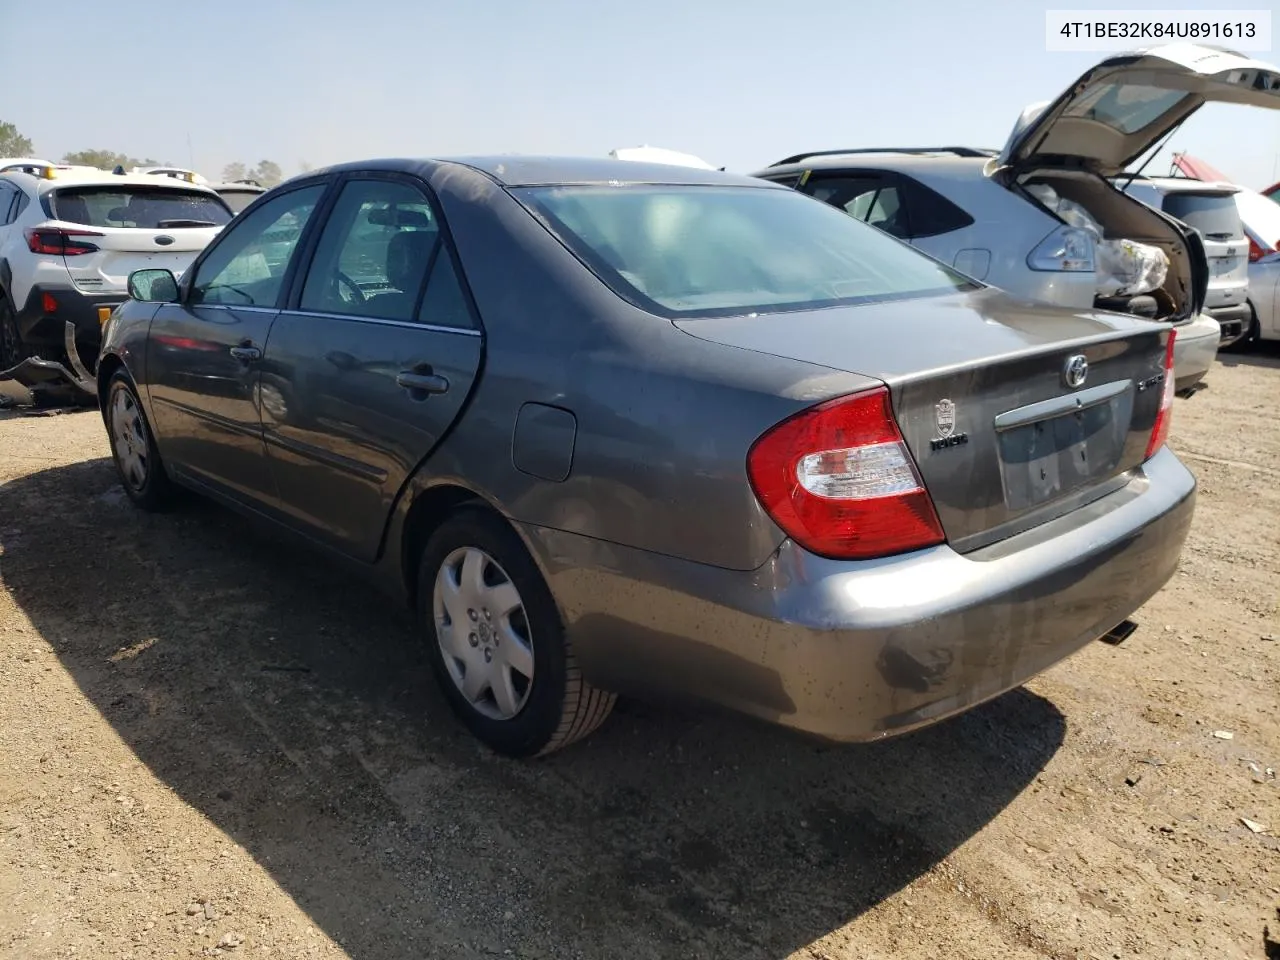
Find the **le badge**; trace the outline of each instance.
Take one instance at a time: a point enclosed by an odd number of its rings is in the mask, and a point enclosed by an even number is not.
[[[935,405],[935,418],[938,436],[930,440],[930,451],[936,451],[966,444],[968,440],[967,432],[956,433],[956,404],[949,399],[943,399]]]

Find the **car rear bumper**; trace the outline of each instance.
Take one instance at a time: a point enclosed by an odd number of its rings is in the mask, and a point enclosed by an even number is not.
[[[103,319],[99,312],[102,307],[110,311],[127,299],[125,292],[102,294],[85,294],[73,288],[62,286],[37,285],[32,287],[25,304],[19,308],[17,318],[19,329],[25,341],[32,346],[60,347],[64,339],[65,322],[71,322],[76,327],[76,341],[89,351],[96,352],[101,343]],[[46,310],[46,295],[52,297],[54,310]]]
[[[622,692],[708,701],[835,741],[875,740],[941,720],[1019,685],[1123,622],[1172,577],[1191,521],[1196,485],[1193,476],[1166,447],[1131,477],[1128,485],[1065,517],[966,556],[944,546],[877,561],[843,562],[817,558],[787,541],[767,565],[750,572],[714,568],[540,527],[520,527],[552,586],[584,674],[599,685]]]
[[[1239,340],[1247,334],[1252,320],[1252,312],[1247,302],[1228,306],[1214,307],[1206,307],[1205,312],[1214,318],[1218,322],[1220,330],[1220,345],[1227,346]]]
[[[1221,345],[1221,326],[1213,316],[1202,313],[1192,319],[1176,326],[1176,336],[1174,348],[1175,376],[1175,387],[1179,392],[1188,389],[1201,381],[1211,368]]]

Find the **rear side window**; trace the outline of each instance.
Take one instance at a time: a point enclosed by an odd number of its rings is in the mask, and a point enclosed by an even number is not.
[[[915,180],[908,177],[885,174],[855,174],[844,176],[828,176],[810,179],[804,190],[816,198],[840,209],[853,216],[901,239],[915,239],[936,236],[964,228],[973,224],[973,218],[946,198]]]
[[[1187,193],[1179,191],[1165,196],[1162,206],[1165,212],[1195,229],[1207,239],[1215,241],[1239,240],[1244,238],[1243,228],[1236,202],[1233,195]]]
[[[51,194],[50,207],[54,219],[94,227],[173,229],[221,226],[230,222],[232,215],[223,201],[214,194],[171,188],[158,188],[142,186],[85,186],[60,188]]]
[[[671,317],[775,312],[942,294],[975,287],[974,283],[901,243],[797,192],[772,188],[651,185],[520,188],[511,192],[538,213],[554,233],[618,294],[649,312]]]

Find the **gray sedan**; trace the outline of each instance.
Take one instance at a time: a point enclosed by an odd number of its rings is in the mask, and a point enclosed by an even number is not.
[[[166,271],[140,271],[107,327],[98,373],[102,411],[125,492],[140,508],[161,509],[180,485],[301,535],[414,605],[443,694],[477,737],[502,752],[525,757],[564,747],[598,727],[620,693],[708,701],[836,741],[871,740],[933,723],[1010,689],[1097,638],[1128,632],[1127,618],[1172,576],[1192,516],[1195,481],[1165,444],[1173,401],[1172,328],[1131,317],[1029,304],[977,283],[819,201],[757,179],[628,161],[501,157],[355,163],[305,175],[261,196],[220,234],[178,282]]]

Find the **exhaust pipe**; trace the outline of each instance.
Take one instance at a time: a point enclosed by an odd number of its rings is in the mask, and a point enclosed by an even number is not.
[[[1110,645],[1116,646],[1124,642],[1136,630],[1138,625],[1133,621],[1126,619],[1099,638],[1101,641]]]

